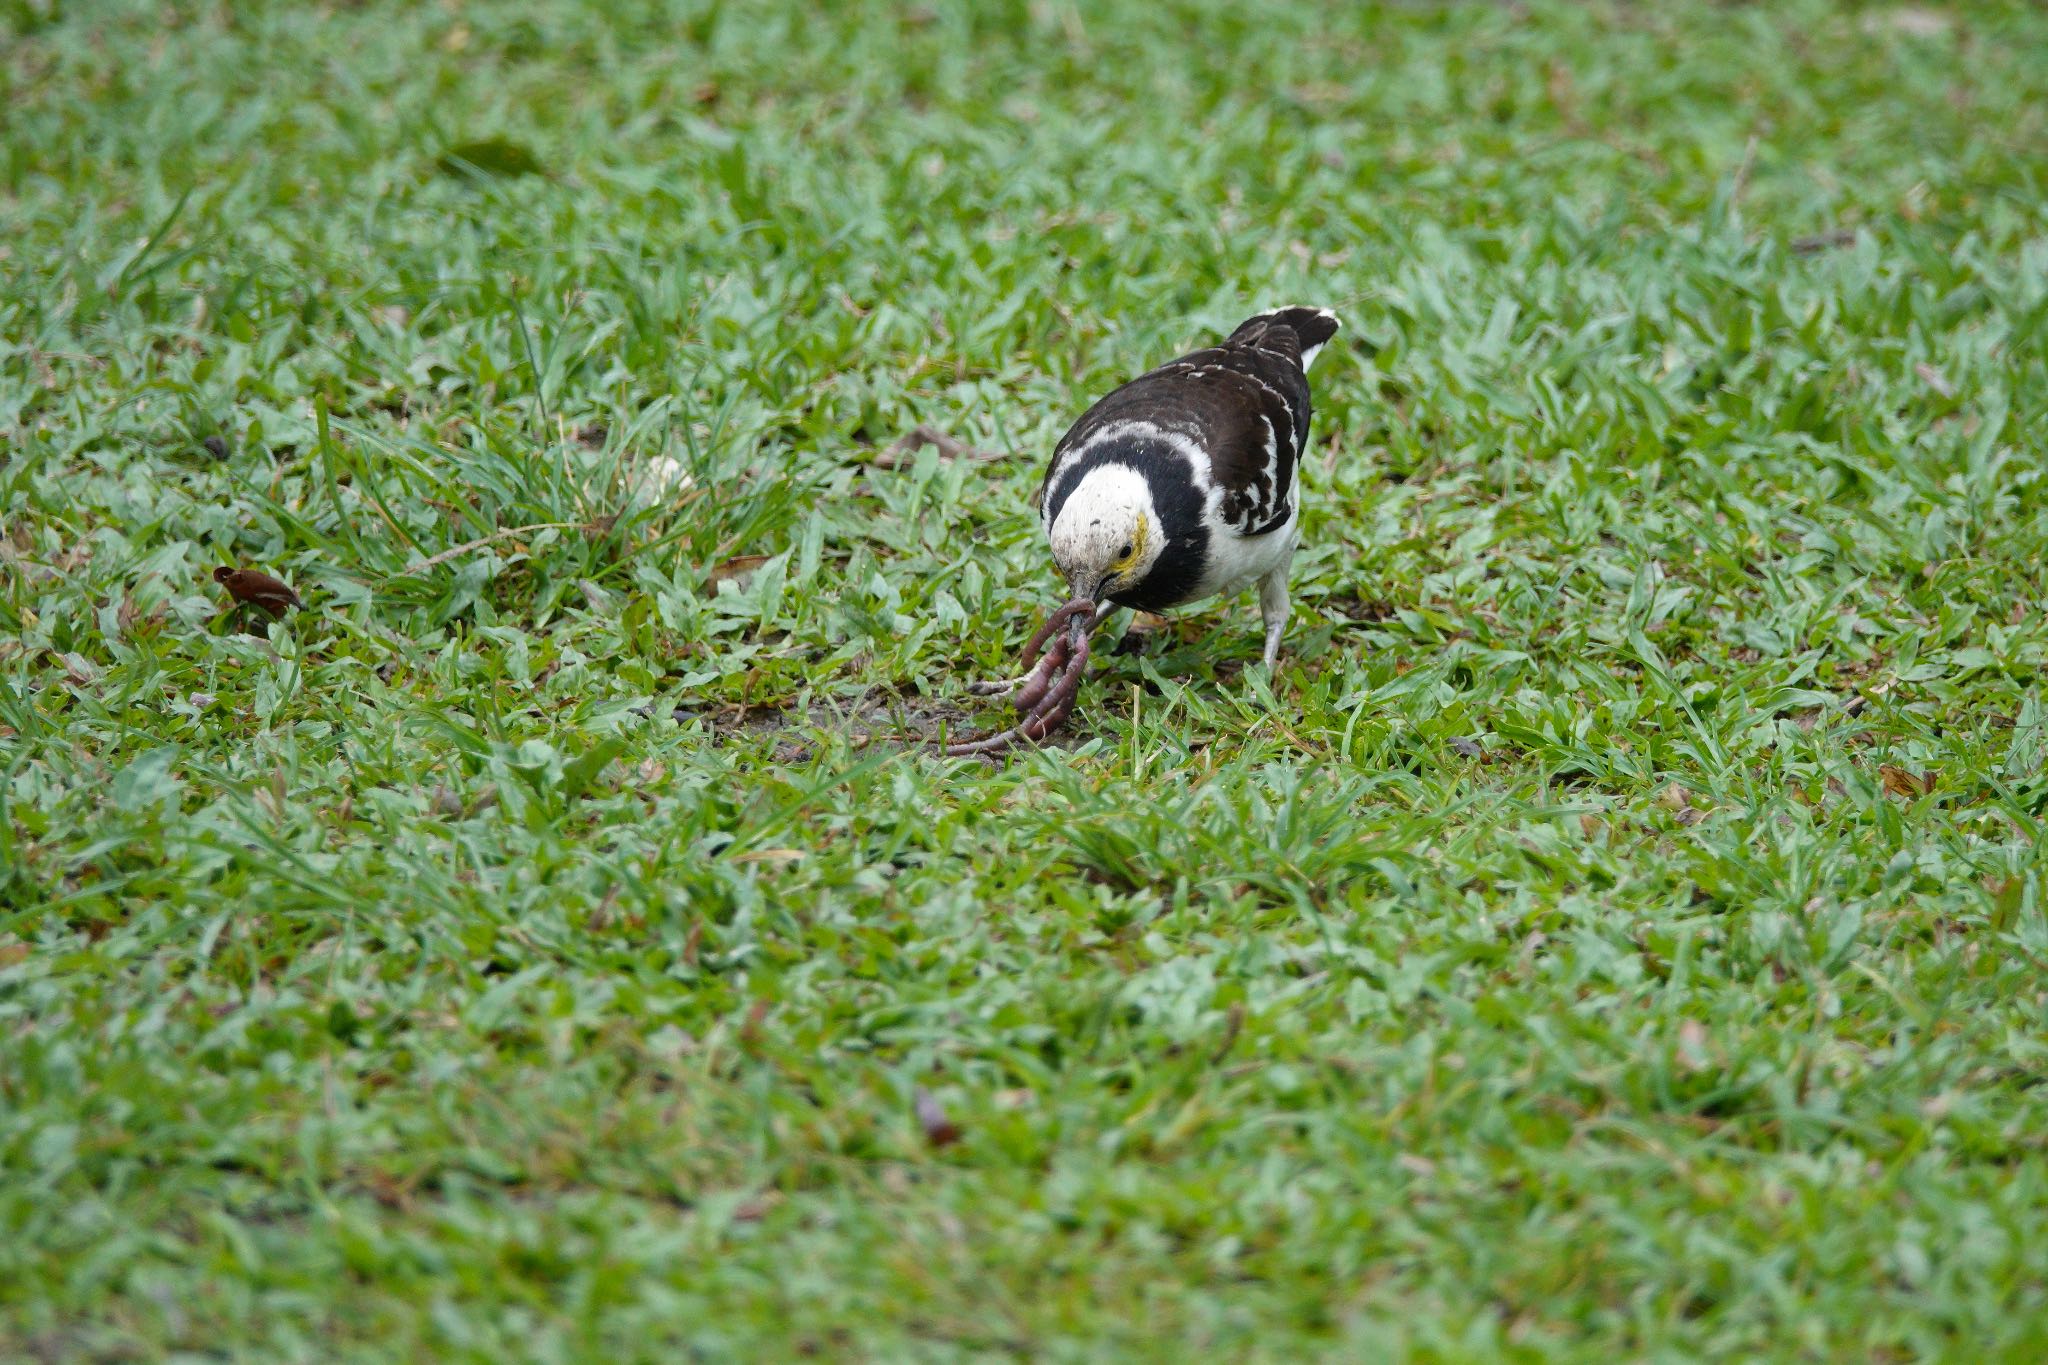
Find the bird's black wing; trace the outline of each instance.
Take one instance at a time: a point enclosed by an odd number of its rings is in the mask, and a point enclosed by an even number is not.
[[[1311,414],[1309,389],[1303,363],[1304,350],[1321,346],[1336,331],[1336,316],[1323,310],[1296,308],[1260,315],[1241,325],[1225,342],[1178,358],[1122,386],[1091,407],[1056,446],[1048,471],[1045,494],[1093,448],[1132,441],[1167,444],[1189,452],[1203,480],[1218,493],[1217,513],[1224,524],[1241,535],[1263,535],[1287,523],[1293,509],[1295,467],[1305,447]]]

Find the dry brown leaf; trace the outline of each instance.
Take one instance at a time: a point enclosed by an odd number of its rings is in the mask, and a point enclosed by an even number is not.
[[[884,450],[872,456],[868,463],[880,469],[896,469],[908,464],[919,448],[929,444],[937,449],[942,460],[963,459],[974,462],[995,462],[1007,458],[1005,453],[978,449],[928,424],[920,424]]]
[[[374,1169],[363,1172],[361,1178],[365,1189],[378,1204],[386,1208],[403,1212],[410,1211],[413,1206],[413,1187],[411,1182],[394,1176],[388,1172]]]
[[[13,966],[27,959],[30,954],[28,944],[20,942],[0,943],[0,969]]]
[[[612,519],[605,518],[589,523],[540,523],[501,529],[491,534],[454,546],[407,566],[392,577],[399,578],[422,573],[463,555],[505,539],[512,539],[548,530],[576,530],[591,534],[602,534],[610,530]]]
[[[729,581],[741,582],[755,572],[768,561],[771,556],[755,554],[734,556],[714,566],[707,577],[707,585],[715,590],[717,584]]]
[[[805,856],[802,851],[788,848],[772,848],[747,851],[733,856],[730,861],[742,864],[764,862],[773,862],[786,863],[800,860]]]
[[[1954,386],[1939,370],[1924,362],[1919,362],[1914,365],[1914,369],[1919,378],[1943,398],[1952,398],[1956,395]]]
[[[1917,775],[1896,765],[1880,765],[1879,772],[1884,788],[1889,794],[1910,800],[1931,793],[1939,774],[1932,770]]]
[[[1797,254],[1812,254],[1834,248],[1854,245],[1857,233],[1851,228],[1838,228],[1793,239],[1791,249]]]
[[[780,1195],[772,1190],[743,1200],[734,1207],[731,1214],[732,1220],[736,1222],[759,1222],[781,1201]]]

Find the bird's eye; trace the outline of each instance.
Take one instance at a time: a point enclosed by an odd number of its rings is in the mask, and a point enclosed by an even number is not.
[[[1130,542],[1126,542],[1120,549],[1119,554],[1119,559],[1128,559],[1134,554],[1134,547]]]

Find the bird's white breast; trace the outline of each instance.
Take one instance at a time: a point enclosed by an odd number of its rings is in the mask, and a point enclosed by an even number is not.
[[[1212,510],[1205,518],[1209,528],[1209,553],[1204,572],[1190,600],[1236,591],[1288,562],[1298,541],[1300,504],[1298,493],[1293,499],[1289,518],[1282,526],[1262,536],[1245,537],[1223,523]]]

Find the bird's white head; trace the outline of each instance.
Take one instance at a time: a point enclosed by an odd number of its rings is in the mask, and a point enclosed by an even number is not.
[[[1075,597],[1099,602],[1142,581],[1163,552],[1167,538],[1145,478],[1134,468],[1108,463],[1087,472],[1062,506],[1048,533],[1054,559]]]

